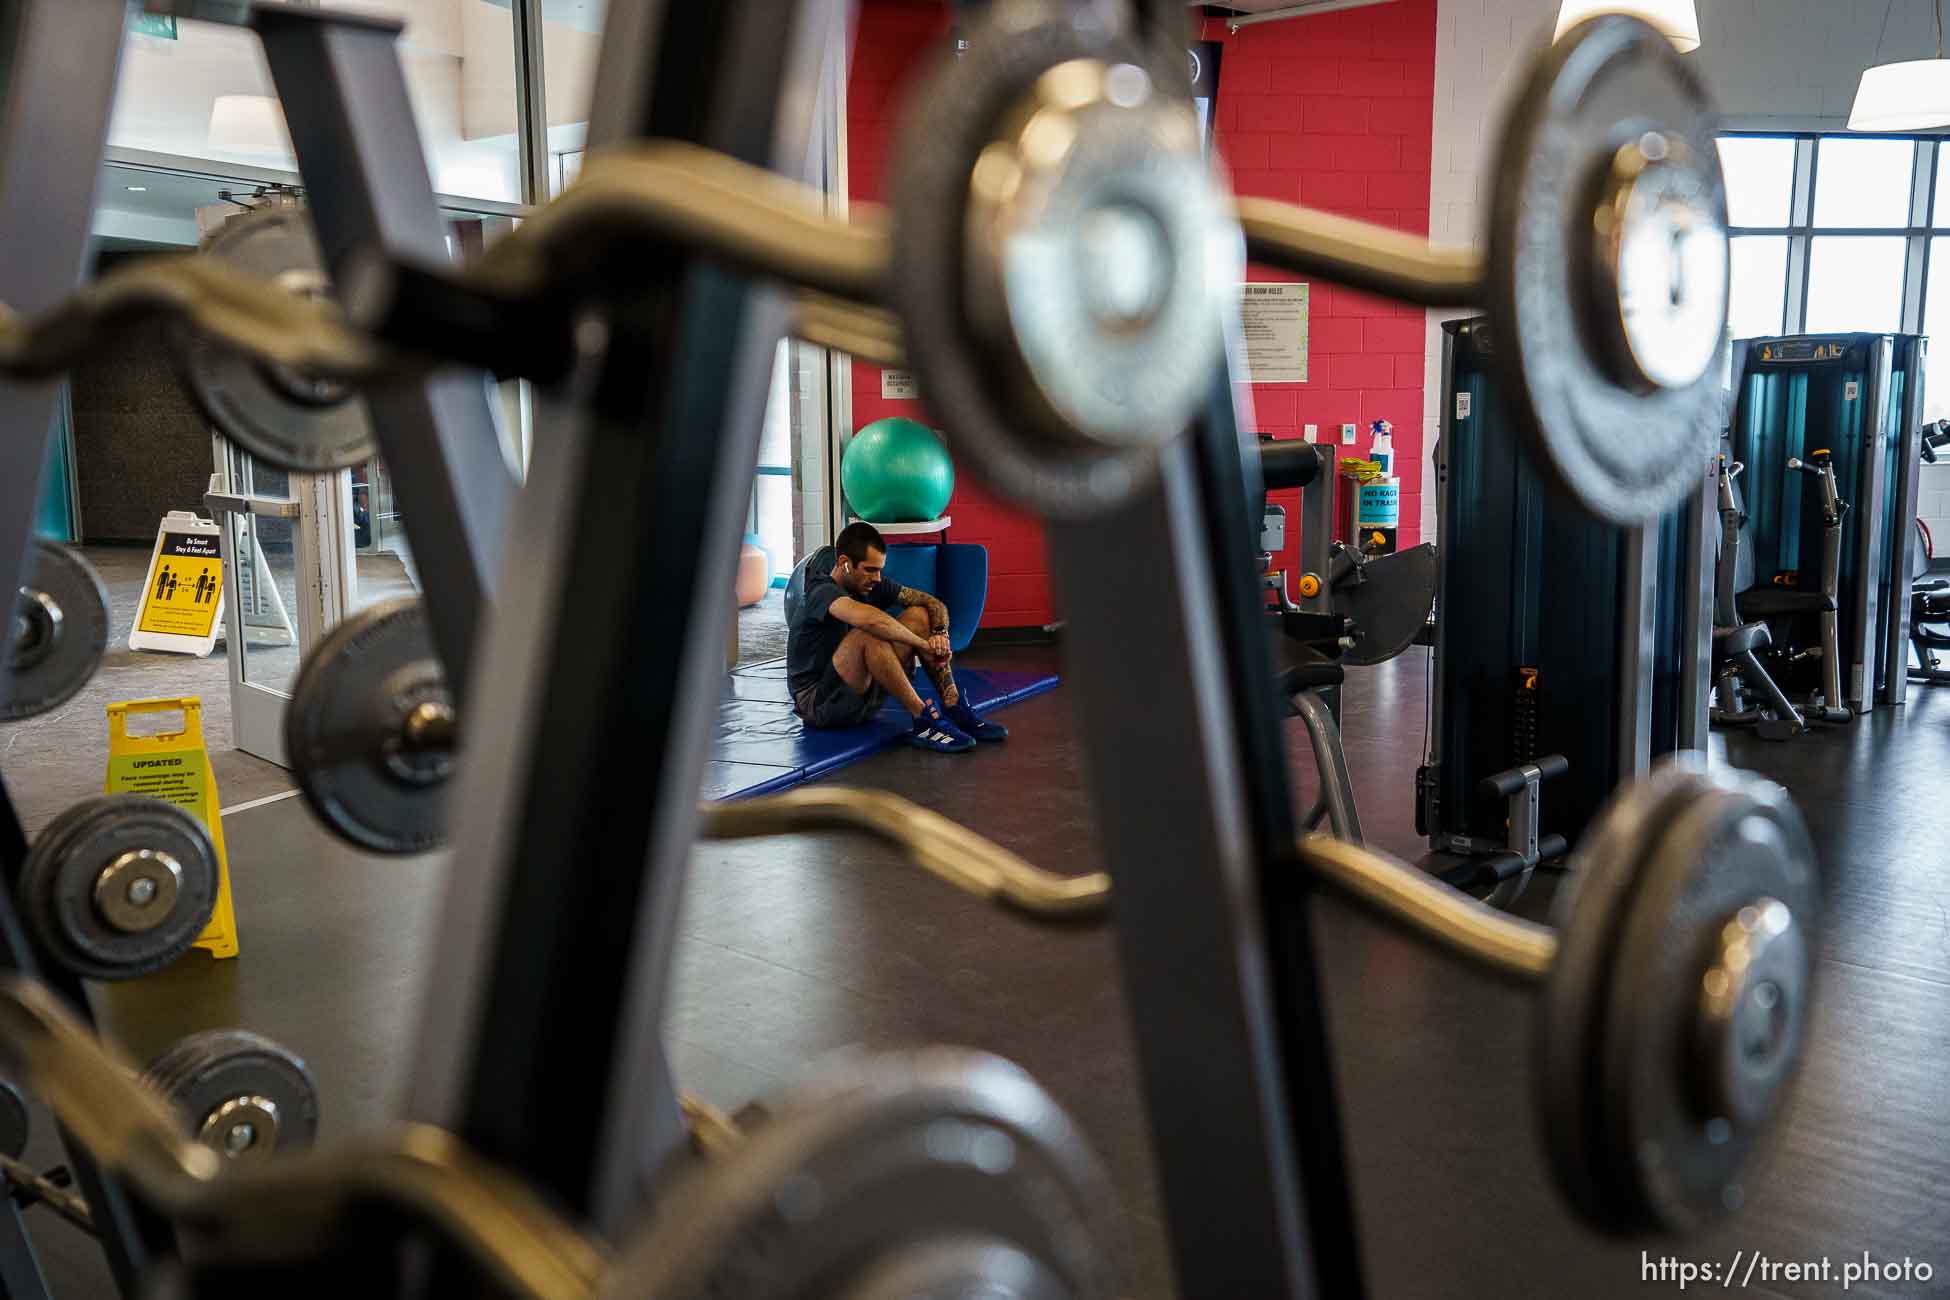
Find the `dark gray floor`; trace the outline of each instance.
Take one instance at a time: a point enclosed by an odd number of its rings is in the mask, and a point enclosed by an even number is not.
[[[149,564],[149,549],[129,546],[90,546],[81,552],[102,580],[109,606],[109,643],[100,668],[82,690],[55,711],[0,727],[0,766],[26,829],[34,832],[79,797],[98,792],[106,766],[107,726],[104,707],[108,702],[161,697],[200,698],[205,736],[223,803],[230,806],[292,788],[283,770],[235,748],[231,718],[227,638],[221,639],[209,657],[129,649],[128,642]],[[391,555],[358,556],[360,605],[412,590],[403,566]],[[299,661],[295,647],[252,644],[246,652],[251,678],[286,689]],[[295,576],[288,553],[266,557],[290,611],[296,611]]]
[[[805,837],[700,848],[689,887],[668,1037],[684,1085],[728,1107],[781,1086],[824,1050],[945,1040],[997,1051],[1023,1064],[1075,1113],[1108,1162],[1121,1196],[1136,1296],[1173,1295],[1123,1002],[1106,933],[1047,930],[975,904],[862,839]],[[1950,895],[1943,880],[1950,863],[1950,688],[1838,731],[1775,747],[1735,736],[1720,755],[1774,774],[1795,792],[1820,844],[1833,897],[1811,1057],[1775,1166],[1742,1216],[1700,1241],[1648,1244],[1655,1253],[1726,1262],[1739,1250],[1783,1260],[1912,1258],[1936,1268],[1936,1282],[1855,1286],[1860,1296],[1950,1295]],[[1603,1241],[1574,1224],[1549,1186],[1533,1123],[1530,999],[1403,940],[1330,900],[1317,916],[1365,1261],[1375,1297],[1639,1296],[1643,1244]],[[444,862],[361,859],[327,840],[293,800],[227,818],[244,955],[227,964],[196,954],[156,979],[102,991],[104,1019],[139,1057],[194,1027],[238,1023],[285,1040],[312,1059],[324,1093],[327,1142],[388,1119],[409,1070]],[[1101,864],[1062,689],[1007,711],[1011,743],[955,758],[894,750],[846,770],[844,780],[892,789],[975,826],[1043,866],[1080,873]],[[1424,658],[1419,652],[1356,678],[1348,690],[1347,745],[1371,839],[1412,854],[1410,791],[1421,744]],[[87,1248],[64,1224],[36,1221],[56,1268],[87,1277]],[[1030,648],[969,656],[996,667],[1050,663],[1051,651]],[[1839,1281],[1747,1287],[1762,1296],[1840,1295]],[[1288,747],[1305,799],[1307,751],[1296,726]],[[1553,882],[1545,881],[1519,910],[1542,914]]]
[[[80,551],[102,580],[109,602],[109,646],[99,669],[87,685],[65,704],[47,714],[0,726],[0,765],[17,812],[31,835],[77,799],[99,792],[107,759],[107,726],[103,707],[109,702],[162,697],[200,698],[206,740],[224,806],[233,806],[293,789],[286,771],[234,747],[226,641],[221,638],[209,658],[127,648],[147,570],[150,550],[136,546],[88,546]],[[775,589],[757,604],[739,612],[739,664],[783,656],[785,634],[781,590]],[[416,590],[407,567],[393,554],[358,556],[358,607]],[[286,690],[299,665],[296,648],[252,644],[246,652],[250,679]],[[296,608],[295,574],[287,551],[266,556],[271,570],[282,589],[288,611]]]

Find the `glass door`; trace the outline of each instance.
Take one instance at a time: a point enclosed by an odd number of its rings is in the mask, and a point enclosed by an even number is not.
[[[226,641],[233,731],[236,747],[280,766],[289,766],[283,742],[283,713],[304,654],[357,602],[357,575],[353,555],[352,481],[350,473],[290,474],[261,462],[219,435],[213,435],[214,469],[206,504],[223,528],[221,540],[226,588]]]

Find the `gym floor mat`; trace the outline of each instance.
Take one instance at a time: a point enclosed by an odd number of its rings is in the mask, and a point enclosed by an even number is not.
[[[872,723],[853,728],[822,730],[807,728],[792,711],[783,658],[748,665],[730,674],[701,796],[713,800],[773,793],[837,770],[898,742],[911,730],[907,713],[890,699]],[[1054,688],[1059,682],[1055,674],[957,667],[955,680],[978,713],[986,713]],[[933,695],[930,686],[920,685],[924,698]]]

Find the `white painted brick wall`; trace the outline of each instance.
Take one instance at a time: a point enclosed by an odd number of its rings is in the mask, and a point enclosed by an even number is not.
[[[1490,184],[1491,161],[1505,108],[1530,57],[1548,41],[1560,0],[1439,0],[1430,203],[1430,238],[1438,244],[1478,247]],[[1425,374],[1424,446],[1429,459],[1423,482],[1433,485],[1433,453],[1440,430],[1442,321],[1464,313],[1431,311],[1428,316]],[[1422,495],[1422,536],[1434,539],[1437,493],[1432,487]]]

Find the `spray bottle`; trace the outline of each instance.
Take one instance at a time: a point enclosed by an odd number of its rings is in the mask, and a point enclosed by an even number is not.
[[[1392,424],[1386,420],[1374,420],[1371,425],[1372,445],[1368,458],[1377,463],[1381,475],[1386,478],[1393,475]]]
[[[1375,420],[1371,427],[1373,438],[1369,459],[1375,466],[1376,473],[1360,482],[1354,510],[1355,537],[1365,550],[1378,554],[1388,554],[1396,551],[1399,522],[1399,480],[1393,475],[1392,426],[1387,420]]]

